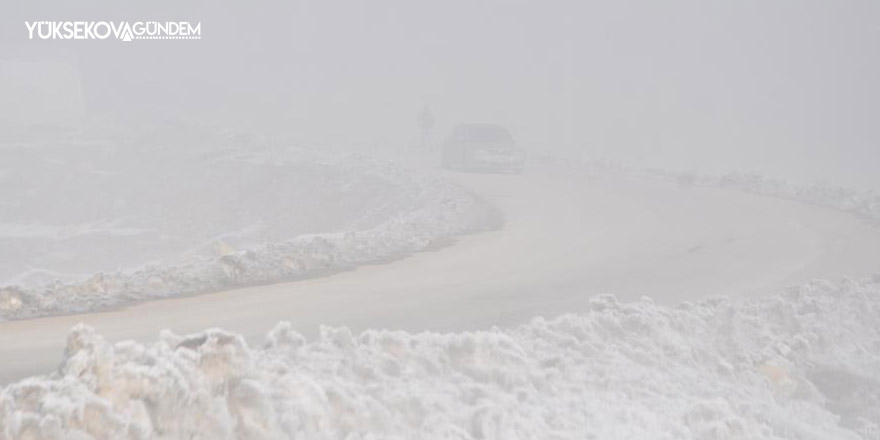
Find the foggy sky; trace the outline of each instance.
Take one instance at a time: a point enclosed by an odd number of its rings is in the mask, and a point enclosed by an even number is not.
[[[410,144],[416,139],[416,114],[426,104],[437,118],[437,139],[457,122],[496,122],[507,125],[526,148],[570,151],[637,164],[719,172],[740,169],[805,180],[822,179],[851,186],[880,188],[880,3],[871,0],[841,1],[803,0],[539,2],[535,1],[465,1],[420,2],[398,0],[365,2],[307,1],[220,4],[211,1],[128,3],[109,1],[6,2],[0,9],[0,69],[25,61],[53,71],[68,69],[81,91],[49,91],[64,97],[54,104],[41,97],[40,106],[62,105],[60,101],[80,100],[85,118],[122,122],[178,119],[205,122],[242,130],[290,134],[312,141],[337,145]],[[202,23],[202,41],[121,42],[114,41],[28,41],[24,20],[185,20]],[[1,71],[0,106],[24,106],[15,81]]]

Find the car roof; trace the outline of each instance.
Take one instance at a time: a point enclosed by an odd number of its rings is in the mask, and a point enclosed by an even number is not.
[[[490,123],[462,123],[455,126],[455,130],[499,130],[508,131],[504,127],[498,124]]]
[[[457,137],[463,137],[468,139],[483,140],[502,140],[507,141],[512,139],[509,131],[501,125],[488,123],[467,123],[457,125],[453,130],[453,134]]]

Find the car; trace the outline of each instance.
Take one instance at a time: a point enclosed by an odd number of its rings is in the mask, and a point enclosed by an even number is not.
[[[516,143],[508,130],[500,125],[492,124],[461,124],[453,128],[452,132],[444,141],[441,152],[441,161],[444,168],[472,171],[481,171],[522,173],[525,165],[525,156],[523,151]]]

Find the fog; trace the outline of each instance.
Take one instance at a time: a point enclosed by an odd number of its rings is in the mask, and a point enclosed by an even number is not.
[[[671,2],[555,2],[543,5],[528,1],[368,2],[274,2],[258,6],[209,2],[17,2],[2,5],[3,60],[66,63],[80,83],[85,117],[124,122],[177,119],[221,125],[241,130],[290,134],[306,141],[349,147],[368,145],[409,145],[417,140],[416,113],[427,104],[437,117],[436,138],[442,138],[455,123],[494,122],[508,126],[526,147],[533,150],[567,150],[621,162],[720,172],[735,170],[754,171],[811,182],[817,180],[876,190],[880,107],[880,7],[874,2],[777,1],[707,2],[678,0]],[[145,16],[158,20],[188,20],[202,23],[203,40],[143,45],[69,41],[28,41],[23,21],[53,19],[132,20]],[[4,113],[22,111],[18,101],[6,99]]]
[[[872,0],[612,1],[285,1],[257,2],[75,0],[12,2],[0,4],[0,440],[37,439],[536,439],[603,438],[880,440],[880,4]],[[170,22],[196,26],[186,34],[137,30],[137,22],[165,26]]]

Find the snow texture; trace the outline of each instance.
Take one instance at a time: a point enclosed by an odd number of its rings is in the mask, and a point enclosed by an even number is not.
[[[733,172],[719,175],[715,175],[693,171],[681,171],[657,168],[642,168],[630,166],[619,162],[573,156],[563,156],[547,154],[532,154],[531,159],[549,164],[582,170],[598,175],[609,174],[618,175],[623,174],[664,178],[676,182],[684,187],[692,185],[699,186],[709,186],[798,201],[834,209],[853,214],[874,221],[880,221],[880,194],[873,191],[859,191],[834,185],[822,181],[809,184],[797,183],[784,179],[770,177],[754,172]]]
[[[344,328],[325,328],[310,342],[283,323],[272,329],[263,348],[249,348],[241,336],[216,329],[183,337],[166,332],[148,346],[133,342],[108,343],[88,327],[73,328],[58,372],[12,384],[0,391],[0,439],[255,439],[259,438],[364,439],[873,439],[880,438],[880,276],[860,281],[816,282],[767,298],[741,301],[719,298],[667,308],[647,300],[623,304],[611,296],[595,296],[588,310],[550,320],[539,318],[517,328],[446,334],[369,330],[357,335]]]
[[[674,176],[680,183],[702,185],[709,185],[738,190],[764,195],[795,200],[832,208],[847,212],[876,221],[880,221],[880,195],[872,192],[860,192],[820,182],[809,185],[802,185],[794,184],[783,179],[774,179],[755,173],[731,173],[718,177],[703,175],[695,173],[679,173]]]
[[[464,233],[493,226],[498,219],[492,209],[465,190],[447,182],[414,174],[396,165],[349,154],[332,154],[261,141],[232,139],[232,147],[207,149],[186,155],[148,144],[150,156],[160,156],[155,171],[165,173],[155,180],[162,188],[133,188],[132,194],[148,194],[143,202],[125,209],[129,220],[158,226],[147,229],[152,235],[142,237],[115,223],[94,222],[80,228],[69,226],[60,229],[76,237],[70,249],[60,248],[64,252],[77,252],[84,260],[111,244],[142,250],[157,243],[174,242],[174,246],[157,250],[157,258],[109,272],[92,272],[72,280],[59,280],[55,272],[39,271],[53,280],[39,284],[15,283],[0,287],[0,320],[89,311],[147,299],[208,292],[240,286],[302,278],[348,269],[364,263],[398,257]],[[66,246],[56,228],[32,227],[25,232],[7,226],[9,244],[24,239],[16,248],[39,247],[26,240],[49,234],[51,245]],[[96,229],[106,236],[121,235],[117,241],[86,241]],[[116,177],[118,182],[99,180],[92,186],[111,191],[114,184],[125,184]],[[95,197],[96,206],[113,197],[101,193]],[[46,192],[59,187],[56,183],[49,183]],[[176,195],[183,192],[194,193],[193,197]],[[107,269],[95,262],[89,267]],[[321,232],[305,233],[319,227]],[[191,207],[198,202],[198,212]]]

